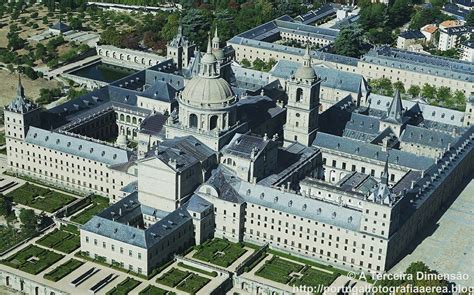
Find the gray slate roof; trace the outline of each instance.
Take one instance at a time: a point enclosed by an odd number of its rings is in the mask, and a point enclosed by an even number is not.
[[[426,37],[418,30],[410,30],[399,33],[399,36],[406,39],[423,39]]]
[[[346,154],[348,156],[359,157],[378,161],[382,164],[387,158],[387,152],[382,150],[381,146],[376,145],[347,138],[333,135],[321,132],[318,132],[314,141],[313,146],[323,149],[323,154],[328,150],[333,152]],[[412,169],[421,170],[425,170],[434,164],[434,160],[430,158],[417,155],[403,151],[393,149],[388,152],[389,157],[388,160],[390,164],[396,165]]]
[[[244,134],[240,134],[236,133],[228,145],[225,146],[222,153],[227,154],[227,153],[248,159],[249,159],[254,150],[257,157],[269,144],[275,143],[269,139],[265,140],[264,138],[256,136]]]
[[[361,59],[364,61],[370,63],[417,72],[439,76],[467,82],[474,82],[474,64],[466,61],[462,61],[454,59],[423,54],[393,48],[386,46],[381,46],[372,49]]]
[[[361,219],[361,212],[356,210],[323,201],[305,197],[291,192],[284,192],[280,190],[257,184],[253,184],[242,181],[233,183],[235,188],[243,199],[247,202],[247,206],[254,204],[301,217],[351,230],[358,231]]]
[[[204,199],[198,195],[194,193],[185,205],[184,203],[183,207],[190,211],[201,213],[208,209],[208,208],[212,206],[212,203],[209,202]]]
[[[361,90],[361,84],[363,81],[363,76],[358,74],[346,72],[320,66],[312,66],[315,71],[317,76],[322,79],[321,85],[325,87],[344,90],[352,92],[357,93]],[[277,64],[274,67],[271,72],[272,76],[284,79],[289,79],[296,71],[301,65],[300,63],[284,60],[279,60]]]
[[[186,225],[191,223],[191,217],[185,208],[181,207],[168,214],[147,229],[143,229],[127,224],[137,218],[142,218],[143,210],[147,210],[147,213],[151,213],[149,208],[142,207],[138,200],[137,194],[134,193],[112,205],[97,215],[91,218],[81,229],[90,232],[142,248],[148,249],[161,241],[164,237]]]
[[[42,129],[34,127],[30,127],[25,139],[27,143],[38,145],[43,147],[77,156],[83,158],[107,164],[108,165],[113,165],[128,162],[130,157],[132,156],[132,153],[122,149],[84,139]]]
[[[401,137],[402,142],[414,143],[435,148],[447,148],[448,144],[454,143],[459,137],[455,137],[447,133],[411,125],[407,125]]]

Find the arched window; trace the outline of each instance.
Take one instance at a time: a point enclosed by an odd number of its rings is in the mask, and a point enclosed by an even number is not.
[[[214,130],[217,126],[218,116],[214,115],[212,117],[211,115],[210,122],[210,130]]]
[[[303,89],[301,88],[297,88],[296,95],[296,102],[302,101],[301,100],[303,97]]]
[[[137,124],[137,119],[138,118],[134,117],[133,116],[132,121],[133,124]]]
[[[131,118],[128,114],[126,117],[126,122],[129,123],[130,123]]]
[[[198,124],[198,119],[196,115],[195,114],[191,114],[189,118],[189,126],[193,128],[197,128]]]

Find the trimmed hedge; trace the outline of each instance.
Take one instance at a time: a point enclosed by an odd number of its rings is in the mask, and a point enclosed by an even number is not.
[[[158,283],[171,287],[175,287],[187,277],[192,273],[185,271],[184,271],[174,268],[171,269],[171,270],[164,274],[159,278],[155,281]]]
[[[171,295],[176,293],[172,292],[171,292],[157,287],[152,285],[150,285],[138,293],[140,294],[138,295]]]
[[[38,186],[29,183],[25,183],[25,184],[11,192],[6,195],[12,198],[13,202],[27,206],[33,208],[51,213],[56,211],[75,200],[75,198],[71,196],[62,193]]]
[[[61,230],[55,229],[54,231],[39,239],[36,243],[43,246],[54,249],[61,252],[69,254],[80,247],[80,239],[79,235],[68,232]]]
[[[50,280],[54,282],[56,282],[60,280],[71,273],[85,263],[75,259],[70,259],[65,263],[59,266],[50,272],[44,275],[44,278]]]
[[[223,267],[227,267],[237,260],[241,256],[246,252],[242,245],[229,242],[229,241],[222,239],[215,238],[213,240],[205,242],[204,244],[197,247],[197,252],[193,256],[194,258],[214,264]],[[218,252],[225,253],[222,255]]]
[[[108,295],[124,295],[129,294],[129,292],[136,288],[141,282],[129,277],[128,277],[118,285],[106,293]]]
[[[189,276],[177,286],[177,289],[191,294],[194,294],[201,289],[207,284],[209,283],[210,279],[200,276],[196,274],[192,274]]]
[[[71,221],[81,224],[84,224],[88,221],[95,215],[96,215],[101,212],[109,206],[109,200],[106,198],[100,196],[94,195],[92,196],[91,197],[91,205],[84,210],[78,214],[71,217]]]
[[[303,265],[297,264],[274,256],[263,265],[255,274],[264,278],[281,283],[286,284],[291,280],[290,274],[294,272],[298,272],[303,269]]]
[[[11,256],[5,260],[1,262],[6,265],[20,270],[35,275],[52,265],[64,257],[63,255],[44,249],[34,245],[29,245],[24,249]]]

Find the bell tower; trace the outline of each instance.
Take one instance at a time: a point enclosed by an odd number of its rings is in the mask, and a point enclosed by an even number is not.
[[[288,98],[287,109],[287,119],[284,128],[284,144],[286,146],[294,142],[298,142],[306,146],[310,146],[315,138],[318,127],[319,106],[320,102],[319,100],[321,79],[319,79],[311,65],[312,62],[310,54],[309,46],[307,44],[303,58],[303,65],[298,68],[295,74],[287,83]]]

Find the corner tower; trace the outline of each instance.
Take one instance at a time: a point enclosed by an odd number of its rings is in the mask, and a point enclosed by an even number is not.
[[[4,112],[5,130],[5,134],[7,138],[7,142],[8,144],[8,139],[19,140],[23,141],[25,138],[30,126],[39,126],[40,122],[40,107],[26,98],[24,93],[24,89],[19,75],[16,96],[12,102],[6,106]]]
[[[309,45],[307,45],[303,59],[303,65],[298,68],[295,74],[287,83],[288,90],[287,117],[286,123],[284,127],[284,142],[286,146],[294,142],[298,142],[306,146],[310,146],[315,138],[318,126],[320,87],[321,80],[317,76],[311,65],[312,61],[311,59]]]
[[[167,58],[172,58],[174,62],[177,66],[179,70],[183,69],[188,67],[190,61],[194,54],[196,48],[195,44],[186,38],[183,33],[183,28],[180,20],[180,22],[177,35],[167,44]]]

